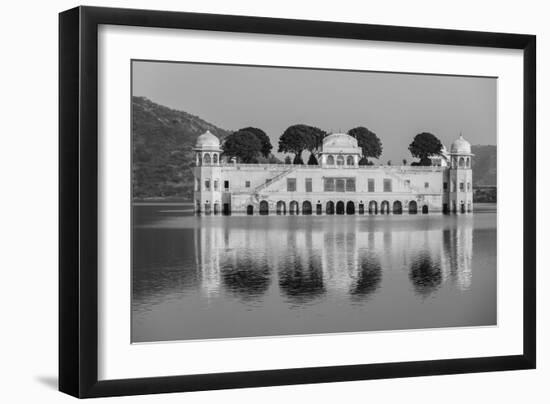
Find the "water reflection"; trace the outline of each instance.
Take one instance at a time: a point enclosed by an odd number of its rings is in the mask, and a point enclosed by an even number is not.
[[[370,297],[380,286],[382,278],[382,269],[378,257],[374,254],[370,254],[367,252],[362,252],[360,262],[360,267],[358,277],[355,281],[350,289],[350,294],[354,300],[363,300]]]
[[[463,222],[460,227],[429,228],[412,231],[398,228],[389,229],[383,226],[368,227],[358,221],[345,221],[331,226],[282,227],[271,229],[242,226],[230,227],[220,224],[194,228],[196,267],[202,290],[208,295],[218,295],[227,292],[244,300],[256,300],[273,288],[291,304],[306,304],[329,292],[346,295],[353,300],[363,300],[375,294],[382,285],[384,271],[395,271],[403,267],[407,271],[410,284],[414,293],[424,298],[434,293],[448,280],[459,290],[465,291],[471,287],[472,278],[473,222]]]
[[[425,251],[423,251],[414,259],[410,269],[409,277],[411,281],[416,293],[425,297],[429,295],[438,289],[442,282],[442,272],[439,263],[433,261],[431,256]]]
[[[282,265],[279,268],[279,286],[282,293],[290,303],[297,304],[304,304],[311,301],[325,293],[325,289],[321,264],[318,257],[312,257],[311,261],[307,263],[303,263],[290,257],[282,261]]]
[[[136,215],[133,236],[133,341],[144,341],[356,331],[448,326],[495,324],[496,317],[496,214],[459,218],[445,216],[424,218],[394,217],[303,217],[299,216],[231,217],[214,216],[198,218],[192,215],[170,214],[164,208],[162,214],[149,213],[142,218]]]
[[[270,270],[266,262],[262,260],[255,260],[250,257],[245,257],[241,258],[237,257],[236,259],[224,263],[222,269],[222,274],[223,284],[226,290],[244,300],[256,300],[267,291],[270,283]]]

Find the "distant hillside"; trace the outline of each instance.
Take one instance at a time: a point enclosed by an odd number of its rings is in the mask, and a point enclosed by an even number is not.
[[[177,111],[155,103],[143,97],[133,97],[132,101],[133,161],[133,198],[162,197],[176,197],[186,199],[191,199],[193,190],[193,178],[190,168],[194,160],[192,148],[198,136],[208,130],[221,139],[227,136],[230,132],[207,122],[198,117],[182,111]]]
[[[492,185],[497,185],[497,150],[495,145],[472,145],[472,153],[475,155],[472,160],[473,180],[473,186]]]

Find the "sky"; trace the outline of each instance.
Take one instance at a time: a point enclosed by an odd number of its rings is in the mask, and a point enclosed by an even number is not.
[[[195,115],[223,129],[234,130],[249,126],[261,128],[268,134],[276,152],[279,137],[289,125],[302,123],[318,127],[330,133],[347,131],[358,126],[365,126],[378,135],[383,145],[383,152],[380,161],[384,163],[389,160],[400,163],[402,159],[413,160],[407,148],[417,133],[432,132],[448,147],[461,133],[471,144],[496,145],[497,91],[497,79],[488,77],[445,76],[439,75],[308,69],[276,67],[200,64],[173,62],[133,61],[132,91],[134,96],[144,96],[159,104]]]

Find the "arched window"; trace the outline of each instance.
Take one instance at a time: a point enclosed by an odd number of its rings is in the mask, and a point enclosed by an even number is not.
[[[371,214],[377,214],[378,212],[377,202],[375,201],[370,201],[368,205],[368,213]]]
[[[264,200],[260,202],[259,211],[260,215],[268,215],[269,213],[269,205],[267,201]]]
[[[353,166],[354,164],[354,160],[353,156],[349,156],[348,155],[346,164],[349,166]]]
[[[470,166],[470,158],[468,158],[470,157],[466,158],[466,167],[469,168]]]
[[[346,205],[346,214],[351,215],[355,214],[355,203],[352,201],[348,201]]]
[[[345,212],[345,206],[343,201],[338,201],[336,205],[336,214],[344,214]]]
[[[329,200],[326,204],[326,214],[331,215],[333,215],[335,212],[334,202],[330,201]]]
[[[399,201],[394,201],[392,210],[394,214],[402,214],[402,203]]]
[[[418,209],[416,201],[410,201],[408,206],[408,210],[409,214],[417,214]]]
[[[304,201],[302,205],[302,214],[305,215],[311,215],[312,213],[312,206],[311,202],[307,201]]]
[[[218,162],[218,156],[216,152],[214,155],[213,153],[213,164],[217,164]]]
[[[334,165],[334,157],[331,155],[330,154],[327,158],[327,165]]]
[[[211,163],[211,159],[210,154],[206,153],[203,158],[204,165],[210,165]]]
[[[460,157],[459,162],[459,167],[462,168],[464,167],[465,161],[463,157]]]
[[[276,211],[278,215],[285,214],[286,214],[286,205],[284,201],[278,201],[276,205]]]
[[[337,166],[343,166],[344,164],[344,157],[342,155],[338,155],[340,156],[337,156]]]
[[[297,201],[291,201],[289,206],[289,210],[291,215],[295,215],[299,214],[299,206]]]

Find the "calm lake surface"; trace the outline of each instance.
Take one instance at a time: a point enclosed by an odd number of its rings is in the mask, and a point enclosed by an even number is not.
[[[496,325],[496,204],[476,204],[474,215],[319,216],[194,216],[190,205],[180,204],[136,205],[134,206],[133,257],[132,341],[137,342],[324,333],[445,327]]]

